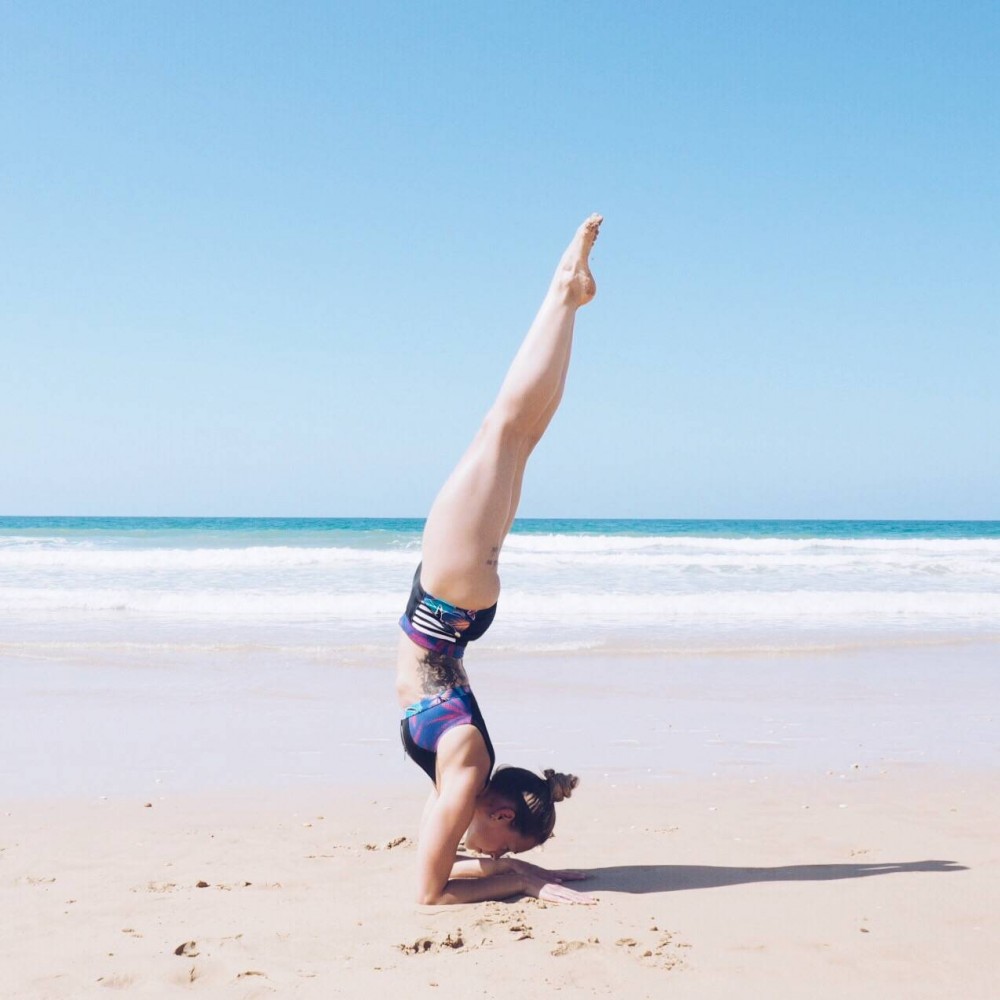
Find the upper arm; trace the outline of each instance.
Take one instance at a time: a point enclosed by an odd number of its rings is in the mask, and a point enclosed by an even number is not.
[[[418,898],[420,902],[432,902],[439,897],[449,880],[459,844],[473,817],[481,777],[476,769],[468,768],[451,775],[426,812],[417,851],[418,875]]]

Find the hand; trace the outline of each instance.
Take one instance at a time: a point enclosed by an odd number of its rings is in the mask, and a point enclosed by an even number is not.
[[[510,871],[522,875],[540,879],[551,882],[558,883],[585,879],[589,877],[587,872],[579,870],[548,870],[516,858],[507,857],[503,859]]]
[[[593,905],[599,901],[594,897],[569,888],[558,882],[549,881],[546,877],[527,874],[522,874],[524,885],[524,893],[544,901],[563,904],[578,904]]]

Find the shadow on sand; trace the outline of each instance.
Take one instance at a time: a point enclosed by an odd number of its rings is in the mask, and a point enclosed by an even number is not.
[[[940,860],[846,864],[817,864],[751,868],[690,865],[634,865],[588,869],[588,879],[578,887],[584,892],[614,891],[638,894],[709,888],[759,882],[816,881],[860,878],[901,873],[966,871],[966,867],[955,862]]]

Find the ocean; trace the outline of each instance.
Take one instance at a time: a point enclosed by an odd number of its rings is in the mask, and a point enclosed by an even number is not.
[[[518,520],[501,555],[502,594],[496,624],[481,644],[497,654],[630,651],[666,655],[848,648],[890,644],[989,641],[1000,639],[1000,522],[859,521],[533,520]],[[422,519],[370,519],[4,517],[0,519],[0,651],[43,658],[119,653],[219,650],[345,660],[390,657],[398,636],[396,626],[419,555]]]

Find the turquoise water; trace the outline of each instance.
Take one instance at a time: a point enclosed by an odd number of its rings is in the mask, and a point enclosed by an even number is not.
[[[946,539],[1000,538],[1000,521],[854,520],[812,520],[580,519],[517,519],[512,531],[522,534],[575,534],[596,535],[809,538],[848,539],[879,538],[923,538]],[[124,536],[133,540],[144,537],[159,539],[164,533],[186,532],[203,539],[257,535],[263,539],[321,539],[336,533],[371,539],[373,546],[380,539],[420,535],[424,519],[410,518],[309,518],[29,517],[0,516],[0,534],[10,533],[30,537],[37,533],[55,532],[69,537],[91,533]]]

